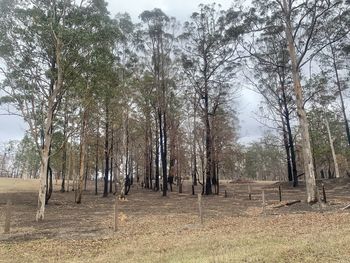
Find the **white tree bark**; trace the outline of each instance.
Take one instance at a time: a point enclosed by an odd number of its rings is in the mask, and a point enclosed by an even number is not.
[[[313,161],[311,148],[308,122],[306,114],[304,107],[304,102],[303,98],[302,89],[299,70],[297,62],[297,56],[294,44],[293,33],[293,29],[290,18],[291,12],[287,3],[287,0],[283,0],[283,4],[285,23],[285,31],[287,39],[289,55],[291,60],[294,91],[296,97],[297,113],[299,120],[299,125],[301,130],[302,148],[303,157],[304,163],[304,169],[306,186],[307,198],[307,203],[313,203],[318,202],[318,191],[317,191],[315,174]]]
[[[44,219],[45,205],[45,200],[47,185],[46,179],[48,167],[48,163],[52,136],[51,127],[52,129],[53,117],[57,106],[59,95],[63,89],[63,78],[62,55],[62,48],[63,44],[60,38],[56,36],[56,56],[57,74],[57,78],[55,81],[53,89],[50,93],[48,99],[48,105],[44,128],[44,143],[41,152],[41,158],[40,173],[39,177],[40,179],[40,183],[38,201],[38,205],[36,217],[37,221]]]
[[[328,134],[329,140],[330,145],[333,159],[334,163],[335,171],[335,177],[337,178],[341,177],[340,176],[338,164],[334,147],[334,139],[332,137],[329,125],[329,122],[327,118],[325,118],[325,121]]]

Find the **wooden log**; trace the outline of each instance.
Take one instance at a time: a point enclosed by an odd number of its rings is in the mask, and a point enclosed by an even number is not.
[[[294,200],[292,201],[286,202],[288,201],[286,201],[280,204],[273,206],[273,208],[278,208],[286,206],[290,206],[294,204],[299,203],[302,201],[300,200]]]
[[[299,203],[302,201],[300,200],[295,200],[293,201],[288,202],[287,201],[286,206],[290,206],[294,204]]]
[[[5,215],[4,233],[4,234],[8,234],[10,233],[11,219],[11,213],[12,205],[11,200],[7,200]]]
[[[198,194],[198,201],[199,215],[200,223],[202,226],[203,222],[203,218],[202,207],[202,195],[200,194]]]

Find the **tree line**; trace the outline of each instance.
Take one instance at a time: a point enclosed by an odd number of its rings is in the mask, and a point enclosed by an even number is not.
[[[66,191],[71,179],[76,195],[76,203],[81,203],[85,180],[94,178],[96,195],[98,179],[103,176],[103,196],[118,192],[122,196],[126,195],[135,180],[143,186],[166,195],[177,184],[181,192],[183,179],[190,179],[193,186],[200,184],[203,194],[219,193],[219,178],[229,178],[235,174],[262,179],[272,176],[273,163],[281,162],[281,173],[287,172],[287,177],[296,187],[301,176],[305,178],[308,203],[318,202],[316,183],[317,170],[324,164],[324,158],[333,163],[335,177],[339,177],[339,158],[348,159],[347,149],[350,143],[350,135],[346,111],[346,91],[349,73],[349,2],[321,0],[307,1],[278,0],[272,1],[253,1],[251,6],[242,7],[236,4],[226,10],[215,4],[199,5],[197,10],[182,24],[158,8],[141,12],[138,23],[134,23],[127,13],[111,16],[104,0],[85,1],[49,0],[15,1],[0,0],[0,49],[2,81],[1,86],[1,105],[5,105],[10,112],[22,116],[29,128],[23,144],[22,163],[27,162],[24,152],[30,149],[35,153],[27,169],[38,166],[40,182],[37,220],[43,220],[45,207],[52,193],[53,172],[62,179],[61,192]],[[238,125],[235,98],[243,81],[263,96],[262,115],[276,130],[281,139],[277,146],[265,148],[252,145],[243,151],[238,143]],[[262,159],[262,167],[252,160],[263,152],[272,154]],[[285,179],[280,175],[273,175],[275,179]],[[250,171],[256,165],[256,173]]]

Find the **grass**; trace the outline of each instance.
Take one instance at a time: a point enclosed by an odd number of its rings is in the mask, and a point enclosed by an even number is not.
[[[350,213],[335,210],[320,212],[315,210],[310,212],[296,211],[280,214],[278,209],[270,211],[265,217],[262,213],[229,214],[227,210],[236,208],[228,200],[220,197],[203,199],[210,205],[211,211],[204,210],[204,224],[199,226],[196,211],[196,199],[173,194],[173,196],[164,200],[155,193],[140,189],[132,194],[127,202],[119,203],[121,212],[118,232],[114,233],[112,229],[113,216],[110,209],[113,204],[113,197],[107,199],[86,195],[82,206],[74,206],[71,201],[73,193],[54,193],[54,198],[48,207],[46,221],[36,224],[31,218],[34,207],[28,208],[29,201],[36,198],[36,181],[27,183],[19,182],[12,190],[24,187],[28,190],[32,188],[33,194],[15,195],[17,203],[24,203],[16,209],[30,209],[18,214],[14,226],[14,235],[0,239],[0,262],[110,262],[174,263],[257,262],[349,262],[350,254]],[[17,235],[25,227],[29,229],[27,235]],[[237,198],[239,203],[248,204],[248,200]],[[0,194],[6,188],[0,180]],[[256,209],[261,212],[259,207],[247,207],[247,210]],[[25,216],[29,217],[24,221]]]
[[[281,217],[222,218],[222,222],[215,220],[205,223],[201,228],[188,229],[179,227],[167,234],[164,225],[160,231],[144,235],[140,233],[133,236],[125,236],[125,230],[121,230],[113,235],[106,238],[75,240],[70,239],[61,240],[41,238],[37,240],[4,243],[0,243],[0,262],[141,262],[145,263],[152,262],[186,262],[191,263],[234,262],[349,262],[350,254],[350,221],[349,214],[326,214],[311,213],[299,215],[289,215]],[[166,220],[166,217],[160,217],[159,220]],[[291,223],[295,227],[290,227]]]

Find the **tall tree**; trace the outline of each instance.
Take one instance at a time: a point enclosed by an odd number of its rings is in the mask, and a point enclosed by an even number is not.
[[[167,150],[168,134],[168,122],[167,118],[168,108],[168,97],[169,89],[172,83],[170,71],[171,69],[171,54],[173,47],[174,40],[173,31],[176,24],[174,19],[168,17],[161,9],[155,9],[150,11],[144,11],[140,16],[141,20],[147,25],[144,33],[145,41],[143,47],[143,51],[151,53],[150,70],[153,80],[153,86],[156,93],[156,113],[157,119],[161,162],[163,181],[163,196],[167,196],[168,173],[167,162],[168,148]]]
[[[218,8],[214,5],[199,5],[199,11],[192,14],[190,21],[185,23],[184,28],[184,32],[181,38],[183,41],[183,53],[182,58],[184,71],[189,81],[198,95],[202,118],[205,129],[205,172],[206,176],[205,183],[205,194],[212,194],[212,181],[214,177],[213,150],[212,117],[216,114],[219,107],[228,101],[230,90],[230,85],[234,72],[236,64],[239,59],[237,52],[238,48],[238,44],[243,32],[243,26],[241,23],[241,12],[233,10],[225,11]]]

